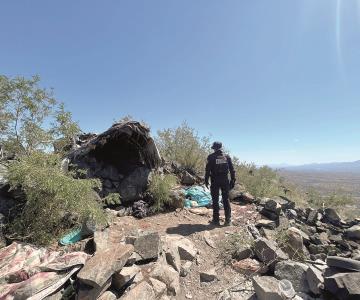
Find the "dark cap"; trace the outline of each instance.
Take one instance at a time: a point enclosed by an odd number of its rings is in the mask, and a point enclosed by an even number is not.
[[[211,148],[215,150],[218,150],[222,148],[222,143],[218,141],[215,141],[212,145],[212,147]]]

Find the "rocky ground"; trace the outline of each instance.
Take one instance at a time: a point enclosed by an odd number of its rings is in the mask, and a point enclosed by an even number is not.
[[[228,227],[215,227],[210,225],[212,210],[205,208],[180,209],[176,211],[139,219],[129,216],[118,217],[117,211],[107,210],[112,217],[112,225],[102,231],[95,232],[94,237],[86,242],[87,248],[93,243],[95,254],[78,274],[78,299],[130,299],[214,299],[218,300],[243,299],[360,299],[360,228],[358,219],[347,222],[342,221],[335,211],[331,209],[321,211],[297,209],[291,201],[283,198],[265,199],[256,199],[243,192],[232,202],[233,218],[233,225]],[[117,256],[109,258],[109,250],[122,246]],[[70,247],[85,247],[85,242]],[[116,261],[121,263],[115,268],[110,268]],[[101,268],[109,270],[96,274]]]
[[[216,227],[209,224],[213,210],[202,207],[192,208],[180,208],[175,211],[158,214],[140,219],[132,216],[125,216],[126,212],[106,209],[110,221],[108,227],[96,230],[91,237],[68,246],[62,247],[55,245],[49,249],[69,253],[89,253],[88,258],[78,273],[76,273],[52,295],[45,298],[35,298],[56,300],[63,299],[132,299],[143,300],[194,299],[205,300],[257,299],[261,300],[286,299],[360,299],[360,218],[344,222],[332,208],[317,210],[296,208],[293,202],[284,197],[256,199],[247,193],[236,188],[231,191],[233,225]],[[9,277],[4,279],[9,283],[15,281]],[[3,299],[28,299],[10,297]]]

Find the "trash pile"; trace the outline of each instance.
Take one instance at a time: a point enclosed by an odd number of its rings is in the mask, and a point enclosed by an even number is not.
[[[248,232],[253,241],[250,246],[240,245],[236,257],[236,262],[232,264],[236,270],[252,276],[253,286],[258,300],[275,299],[314,299],[320,297],[324,299],[360,299],[360,219],[344,222],[334,209],[328,208],[315,210],[310,208],[304,209],[295,207],[295,203],[285,197],[280,197],[257,199],[244,192],[238,192],[233,198],[243,202],[252,202],[263,217],[254,224],[248,224]]]
[[[161,236],[156,232],[138,231],[126,235],[115,226],[94,233],[95,252],[91,256],[83,252],[62,253],[13,242],[10,246],[0,249],[0,299],[8,300],[17,299],[76,299],[123,299],[152,300],[159,299],[166,300],[179,295],[180,291],[180,276],[186,276],[198,252],[193,243],[189,240],[180,236]]]
[[[83,252],[76,252],[61,254],[59,252],[24,244],[13,242],[10,246],[0,249],[0,299],[8,300],[17,299],[43,299],[59,290],[69,281],[71,277],[83,267],[89,256]],[[74,292],[74,286],[69,283],[67,293]]]
[[[189,208],[192,207],[211,207],[212,203],[211,195],[209,191],[205,188],[201,186],[195,186],[188,188],[184,191],[186,199],[185,202],[185,207]]]

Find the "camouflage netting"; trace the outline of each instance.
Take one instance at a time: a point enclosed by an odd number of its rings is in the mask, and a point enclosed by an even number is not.
[[[103,197],[111,193],[120,193],[122,203],[131,203],[140,199],[147,186],[150,173],[154,169],[158,168],[161,163],[161,157],[153,139],[150,135],[150,130],[139,122],[131,121],[114,124],[111,128],[99,135],[89,135],[89,138],[81,143],[79,147],[71,152],[69,156],[70,162],[87,171],[87,177],[92,178],[98,178],[102,181],[103,187],[99,195]]]

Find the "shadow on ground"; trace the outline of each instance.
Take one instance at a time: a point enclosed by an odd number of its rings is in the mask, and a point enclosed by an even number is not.
[[[206,225],[202,224],[179,224],[175,227],[173,227],[167,228],[166,233],[169,234],[176,234],[184,236],[188,236],[194,233],[199,232],[215,229],[213,228],[217,228],[211,224]]]

